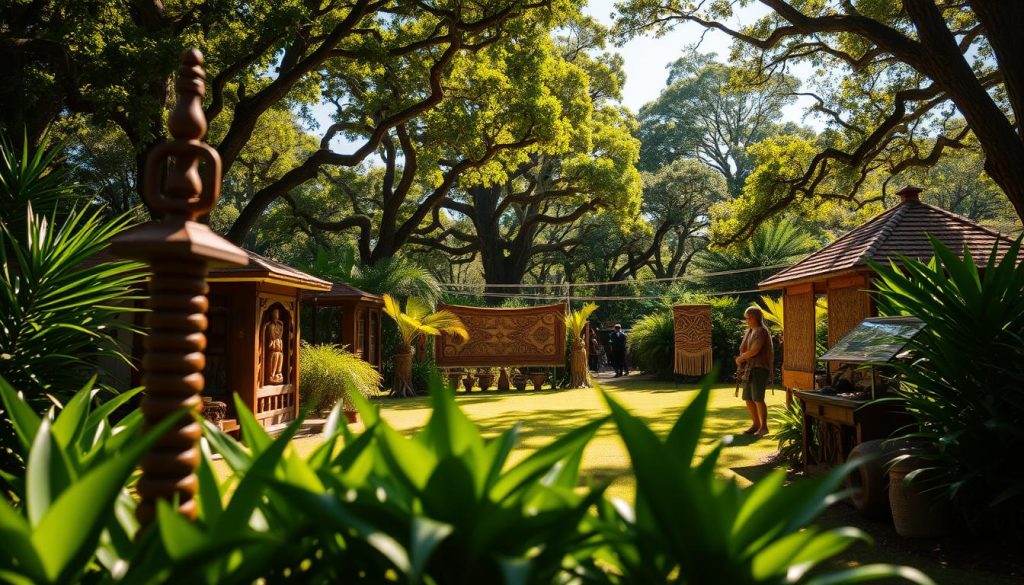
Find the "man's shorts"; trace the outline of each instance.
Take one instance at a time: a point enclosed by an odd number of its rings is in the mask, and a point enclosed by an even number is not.
[[[754,367],[751,370],[744,385],[742,395],[743,400],[758,402],[763,402],[765,399],[765,395],[769,372],[766,368]]]

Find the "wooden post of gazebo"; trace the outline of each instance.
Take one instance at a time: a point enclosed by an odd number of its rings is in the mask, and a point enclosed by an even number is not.
[[[144,196],[149,207],[163,218],[126,234],[112,242],[112,250],[116,255],[144,260],[151,265],[148,324],[150,328],[142,363],[145,391],[141,408],[147,429],[181,410],[187,412],[140,461],[143,474],[137,486],[141,500],[135,514],[143,526],[153,522],[157,499],[178,500],[178,513],[192,520],[196,515],[197,478],[195,472],[200,456],[197,446],[202,427],[191,415],[201,411],[207,323],[207,267],[210,262],[243,265],[248,261],[245,253],[195,220],[211,211],[219,197],[221,165],[217,151],[200,141],[208,129],[200,102],[205,90],[202,53],[194,49],[184,52],[176,81],[177,104],[168,119],[168,128],[173,139],[154,148],[147,158],[144,175]]]

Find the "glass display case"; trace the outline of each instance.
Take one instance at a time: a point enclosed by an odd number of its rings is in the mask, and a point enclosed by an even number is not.
[[[822,375],[816,378],[816,390],[822,394],[858,401],[865,401],[881,397],[899,382],[895,373],[883,365],[905,356],[907,344],[924,328],[924,323],[915,317],[875,317],[864,320],[818,359],[826,365]]]
[[[808,471],[822,470],[842,464],[855,446],[868,440],[885,438],[912,421],[897,403],[872,402],[876,398],[883,397],[900,382],[895,369],[887,365],[896,360],[908,358],[907,345],[925,327],[921,321],[912,317],[876,317],[863,320],[818,360],[826,367],[816,378],[815,390],[795,392],[803,411],[803,462]]]

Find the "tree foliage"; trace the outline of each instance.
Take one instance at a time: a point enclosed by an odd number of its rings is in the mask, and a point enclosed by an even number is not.
[[[732,82],[733,72],[730,66],[715,62],[715,54],[703,54],[694,50],[671,65],[667,85],[657,99],[640,109],[641,169],[654,171],[682,157],[698,159],[723,175],[733,196],[739,195],[746,178],[753,170],[753,158],[747,151],[748,147],[772,135],[783,131],[784,125],[779,123],[783,107],[793,101],[797,81],[778,75],[772,76],[762,85],[740,85]]]
[[[618,96],[622,78],[620,59],[600,52],[604,45],[604,29],[589,19],[574,19],[566,35],[547,41],[548,92],[558,99],[560,116],[566,125],[558,140],[543,149],[518,151],[527,157],[506,162],[501,180],[473,182],[463,180],[442,203],[431,224],[423,228],[424,235],[411,241],[459,256],[479,254],[487,283],[519,283],[539,255],[563,253],[583,241],[571,228],[598,209],[629,217],[638,213],[641,178],[635,167],[640,146],[632,136],[634,122],[627,111],[609,102]]]
[[[762,84],[778,73],[802,71],[809,84],[801,93],[813,100],[828,129],[817,143],[800,146],[801,164],[771,177],[773,188],[750,192],[753,203],[735,211],[735,229],[725,236],[730,241],[749,236],[763,218],[780,213],[789,205],[809,200],[849,200],[878,175],[894,175],[911,168],[933,166],[948,152],[963,148],[972,134],[985,155],[985,171],[1004,193],[1020,217],[1024,213],[1024,120],[1024,43],[1018,27],[1024,19],[1024,4],[987,0],[956,2],[925,0],[849,2],[834,0],[820,2],[760,0],[769,11],[750,26],[735,28],[728,23],[735,9],[750,6],[750,0],[697,3],[674,0],[628,0],[619,4],[618,31],[626,37],[650,30],[660,33],[682,22],[692,22],[728,34],[736,41],[731,60],[745,71],[745,84]]]
[[[0,55],[17,66],[7,70],[5,88],[16,107],[4,112],[6,125],[29,124],[35,134],[63,115],[84,115],[96,124],[112,123],[129,139],[138,171],[149,147],[164,138],[163,119],[177,57],[185,46],[198,46],[206,55],[208,74],[207,117],[211,124],[210,142],[214,142],[229,173],[269,116],[297,113],[308,126],[315,106],[333,109],[333,122],[320,133],[318,143],[300,150],[296,159],[273,171],[245,197],[228,233],[233,241],[242,243],[271,205],[329,168],[357,166],[378,150],[396,127],[426,115],[448,97],[471,100],[479,88],[467,79],[486,85],[494,79],[471,69],[477,59],[468,57],[507,40],[506,58],[528,62],[533,51],[513,52],[512,47],[530,47],[536,33],[561,24],[574,5],[568,0],[411,3],[388,0],[359,0],[349,3],[296,0],[234,4],[183,1],[149,3],[120,0],[99,5],[45,1],[4,5],[1,15],[6,26],[0,36]],[[464,112],[477,126],[498,129],[498,135],[463,133],[458,143],[466,148],[464,166],[483,166],[494,154],[491,150],[519,133],[518,123],[551,130],[552,116],[506,116],[507,129],[467,104]],[[338,139],[343,137],[351,147],[344,153]],[[446,120],[461,123],[449,110]]]

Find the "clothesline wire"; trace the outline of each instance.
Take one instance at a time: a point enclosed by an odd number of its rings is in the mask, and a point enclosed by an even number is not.
[[[506,284],[462,283],[440,282],[441,288],[534,288],[587,287],[627,284],[640,284],[658,282],[681,282],[697,280],[709,277],[739,274],[787,267],[791,264],[778,264],[772,265],[712,272],[694,275],[685,275],[673,277],[666,277],[638,280],[633,279],[610,281],[578,282],[574,283]]]
[[[515,298],[528,300],[567,301],[608,301],[631,300],[657,300],[664,299],[665,295],[638,295],[616,296],[588,296],[562,295],[558,293],[553,293],[549,295],[544,295],[537,293],[509,293],[482,292],[478,293],[461,293],[467,296],[474,296],[493,297],[510,299]],[[728,296],[761,292],[759,289],[751,289],[720,292],[702,293],[703,296],[715,297],[720,296]]]

